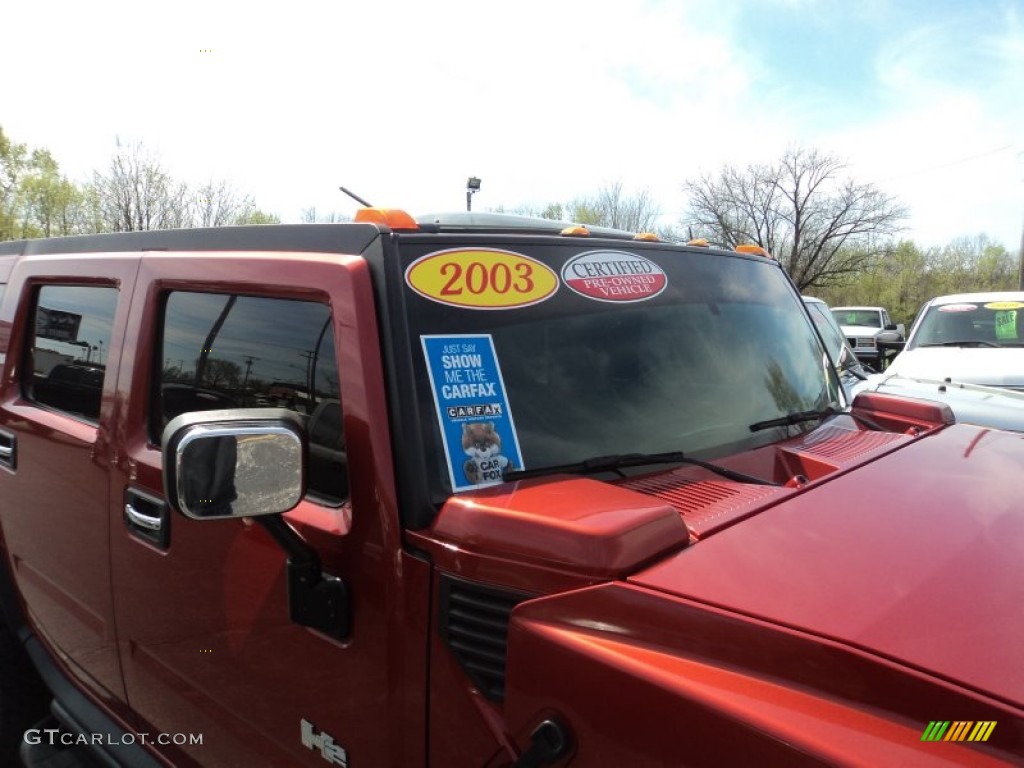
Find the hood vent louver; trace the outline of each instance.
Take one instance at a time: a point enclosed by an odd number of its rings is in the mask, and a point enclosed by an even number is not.
[[[698,539],[724,524],[732,522],[748,513],[766,500],[779,495],[784,490],[771,486],[743,485],[726,481],[708,480],[695,481],[682,479],[674,473],[630,479],[619,484],[623,487],[661,499],[679,510],[692,536]]]
[[[842,463],[851,462],[900,442],[906,442],[907,437],[899,433],[850,430],[827,425],[807,435],[804,440],[792,448],[818,457]]]
[[[686,468],[680,470],[620,480],[617,485],[663,500],[679,511],[693,539],[699,539],[734,523],[755,512],[766,504],[776,502],[795,492],[792,488],[744,484],[718,479],[713,480],[693,479],[693,470]],[[774,448],[776,459],[788,473],[784,477],[800,474],[815,480],[893,449],[912,439],[904,434],[851,429],[827,425],[815,430],[799,440]]]
[[[442,575],[439,584],[439,630],[445,644],[481,693],[489,700],[499,702],[504,700],[508,626],[511,612],[516,605],[533,596],[525,594]]]

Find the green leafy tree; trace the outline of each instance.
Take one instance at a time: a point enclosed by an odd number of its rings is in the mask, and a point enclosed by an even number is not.
[[[956,293],[1015,289],[1017,282],[1017,264],[1015,256],[983,234],[973,238],[961,238],[942,246],[923,250],[910,241],[902,241],[893,249],[841,285],[833,284],[818,294],[832,306],[853,305],[886,306],[895,322],[903,322],[909,327],[921,306],[928,300],[936,296]]]
[[[870,267],[851,277],[842,285],[834,284],[819,292],[819,296],[833,306],[865,305],[886,307],[894,322],[905,324],[908,328],[921,304],[933,295],[933,288],[927,268],[926,254],[911,241],[901,241],[896,246],[871,263]]]
[[[14,239],[19,236],[19,185],[26,161],[27,155],[27,145],[12,142],[0,126],[0,240]]]
[[[281,223],[279,217],[273,214],[267,213],[257,209],[253,209],[242,213],[237,216],[233,223],[239,225],[256,225],[277,224]]]
[[[60,173],[57,163],[48,151],[38,149],[33,151],[25,173],[19,186],[19,197],[22,209],[22,237],[46,237],[79,233],[89,229],[83,208],[85,201],[84,192]]]

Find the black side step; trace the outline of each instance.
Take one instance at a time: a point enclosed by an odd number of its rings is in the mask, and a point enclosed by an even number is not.
[[[25,768],[102,768],[106,763],[100,762],[87,746],[82,745],[62,746],[60,736],[67,733],[55,717],[51,716],[36,724],[30,731],[26,732],[26,740],[22,741],[19,756]]]
[[[36,636],[29,634],[24,641],[24,647],[47,686],[54,695],[51,711],[67,732],[87,735],[95,762],[80,765],[87,766],[109,766],[113,768],[161,768],[162,764],[151,754],[139,744],[133,734],[124,730],[67,680]],[[96,734],[102,735],[102,739],[95,739]],[[103,743],[93,745],[98,740]]]

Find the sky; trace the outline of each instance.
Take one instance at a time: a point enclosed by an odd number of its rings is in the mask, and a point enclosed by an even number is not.
[[[589,195],[618,182],[628,194],[649,193],[661,211],[661,225],[686,223],[685,183],[708,173],[778,160],[788,148],[806,147],[841,159],[845,176],[890,194],[910,211],[903,236],[927,248],[982,234],[1016,252],[1024,225],[1024,0],[735,0],[516,0],[443,0],[235,2],[213,0],[166,3],[12,0],[4,6],[4,73],[0,96],[0,125],[11,140],[50,150],[70,179],[83,182],[108,165],[117,143],[141,143],[175,178],[194,183],[224,179],[284,221],[298,221],[306,207],[352,216],[358,206],[337,189],[343,185],[375,205],[426,213],[465,209],[467,177],[482,179],[473,210],[536,208]]]

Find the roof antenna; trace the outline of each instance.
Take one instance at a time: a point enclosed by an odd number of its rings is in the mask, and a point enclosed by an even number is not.
[[[365,207],[370,208],[374,207],[373,205],[360,197],[343,186],[339,186],[339,190]]]

